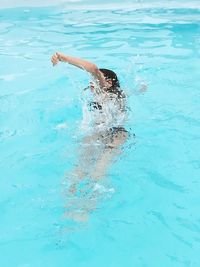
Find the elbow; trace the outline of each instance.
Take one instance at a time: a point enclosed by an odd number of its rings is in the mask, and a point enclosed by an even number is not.
[[[89,72],[93,74],[93,75],[97,75],[99,71],[98,67],[94,64],[90,64],[92,65],[89,67]]]

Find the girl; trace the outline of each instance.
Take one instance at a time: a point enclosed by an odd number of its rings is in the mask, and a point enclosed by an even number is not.
[[[67,197],[70,197],[67,201],[66,208],[67,210],[65,214],[67,218],[77,221],[84,221],[88,219],[88,214],[96,208],[96,203],[98,200],[99,192],[97,192],[97,188],[102,188],[97,181],[105,177],[107,169],[112,162],[116,155],[121,153],[121,148],[128,136],[128,132],[124,128],[124,124],[126,116],[125,98],[125,94],[120,88],[120,84],[117,76],[112,70],[104,69],[99,69],[94,63],[81,59],[62,54],[57,52],[52,56],[51,60],[54,66],[60,62],[66,62],[82,69],[88,72],[92,75],[92,81],[88,87],[83,90],[88,90],[90,89],[93,95],[93,100],[87,104],[87,111],[90,116],[86,116],[85,122],[88,123],[87,119],[90,119],[90,125],[92,129],[82,140],[80,144],[78,163],[74,169],[67,176],[66,182],[71,184],[68,191],[67,189]],[[82,180],[86,182],[85,187],[78,191]]]

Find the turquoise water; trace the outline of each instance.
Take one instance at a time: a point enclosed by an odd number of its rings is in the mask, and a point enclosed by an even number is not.
[[[141,1],[135,6],[130,3],[126,6],[94,5],[79,7],[79,3],[74,3],[49,7],[20,7],[0,10],[0,165],[1,171],[0,188],[0,259],[2,267],[62,267],[66,266],[75,267],[105,266],[110,267],[173,267],[200,267],[200,221],[199,210],[200,144],[199,140],[200,54],[200,7],[197,0],[195,8],[178,6],[169,7],[143,6]],[[82,57],[95,62],[99,66],[115,70],[128,97],[129,117],[126,127],[131,134],[121,152],[108,167],[104,178],[94,182],[90,179],[85,179],[80,186],[90,196],[86,199],[83,191],[73,202],[66,189],[71,177],[71,171],[83,160],[78,157],[80,146],[80,125],[82,117],[82,89],[88,85],[89,77],[82,71],[68,65],[62,64],[53,68],[50,63],[50,57],[56,51],[61,51],[67,54]],[[89,205],[87,218],[80,220],[70,219],[69,208],[74,212]],[[141,93],[140,88],[147,86],[146,92]]]

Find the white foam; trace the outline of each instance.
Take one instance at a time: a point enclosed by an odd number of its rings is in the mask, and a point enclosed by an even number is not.
[[[56,125],[54,129],[57,130],[61,130],[69,128],[68,127],[67,123],[61,123],[57,125]]]
[[[101,185],[97,183],[94,185],[93,191],[95,191],[101,193],[114,193],[115,192],[114,188],[107,188],[102,185]]]

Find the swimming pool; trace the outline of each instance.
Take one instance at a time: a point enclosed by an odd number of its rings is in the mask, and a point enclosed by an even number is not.
[[[199,251],[200,247],[199,180],[200,172],[199,113],[200,82],[199,78],[200,54],[200,6],[198,1],[186,2],[169,2],[163,5],[155,1],[132,2],[128,1],[122,4],[116,1],[109,4],[102,2],[69,2],[51,6],[39,7],[39,3],[33,7],[21,4],[15,6],[3,0],[0,11],[0,53],[1,57],[0,72],[0,160],[1,175],[0,198],[1,219],[0,224],[0,258],[2,267],[61,267],[65,266],[76,267],[104,266],[109,267],[166,267],[198,267],[200,262]],[[81,186],[96,196],[88,203],[90,207],[87,220],[71,220],[68,215],[68,205],[76,211],[86,202],[81,193],[77,202],[72,202],[65,189],[70,178],[70,172],[78,163],[79,140],[80,132],[79,127],[82,116],[82,89],[87,86],[89,78],[85,73],[68,65],[60,65],[54,68],[50,65],[50,56],[56,51],[60,51],[92,60],[102,67],[111,68],[118,73],[122,86],[128,96],[129,118],[126,127],[131,134],[122,152],[109,167],[104,178],[91,185],[87,178]],[[140,87],[147,86],[146,92],[140,94]]]

